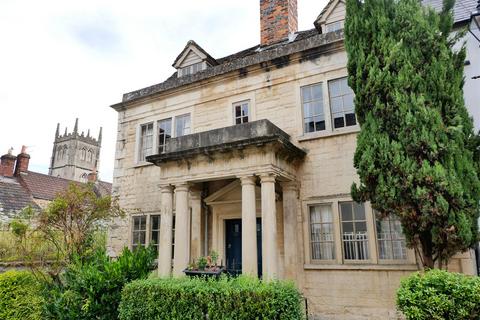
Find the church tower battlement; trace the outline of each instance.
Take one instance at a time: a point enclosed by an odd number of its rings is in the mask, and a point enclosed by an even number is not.
[[[73,132],[69,133],[66,127],[63,135],[60,134],[60,123],[57,124],[50,166],[49,171],[49,175],[82,182],[87,182],[89,173],[98,173],[99,161],[102,137],[102,127],[100,127],[98,138],[95,138],[90,135],[90,129],[85,136],[84,132],[79,133],[78,128],[78,117],[74,126]]]

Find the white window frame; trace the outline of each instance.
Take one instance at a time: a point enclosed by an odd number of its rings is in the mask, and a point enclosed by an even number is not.
[[[357,117],[355,112],[355,108],[354,101],[353,102],[353,113],[355,117],[355,125],[347,125],[346,120],[346,114],[343,103],[343,98],[345,94],[338,96],[333,97],[330,88],[330,84],[334,82],[339,81],[346,79],[347,81],[347,87],[348,85],[348,75],[343,77],[339,77],[330,79],[327,81],[328,95],[328,103],[331,121],[331,125],[332,131],[340,131],[351,130],[351,128],[358,128],[359,126]],[[342,97],[342,110],[344,123],[344,127],[335,128],[335,119],[334,115],[339,112],[334,113],[332,107],[332,99]],[[353,99],[355,99],[355,96],[353,92]],[[350,87],[350,90],[354,91]]]
[[[411,259],[412,261],[412,254],[413,254],[412,250],[405,246],[406,254],[406,258],[404,259],[381,259],[380,256],[379,242],[378,236],[377,219],[376,212],[377,211],[373,210],[373,214],[375,225],[375,239],[377,247],[377,251],[378,261],[379,264],[403,264],[408,263]],[[393,218],[391,217],[387,217],[391,220]],[[396,216],[394,219],[398,219]],[[404,241],[406,242],[405,238],[404,236]]]
[[[363,207],[365,218],[364,220],[355,218],[355,201],[342,201],[338,203],[339,210],[340,226],[342,246],[342,255],[344,262],[353,263],[362,263],[365,261],[370,261],[372,256],[371,246],[372,238],[372,231],[374,230],[369,230],[368,218],[367,217],[366,207],[364,203],[361,204]],[[353,235],[356,236],[357,235],[356,228],[356,223],[365,223],[365,227],[366,229],[365,233],[366,239],[355,239],[346,240],[344,232],[344,223],[351,223],[353,230]],[[363,259],[347,259],[346,254],[347,244],[354,256],[357,256],[358,252],[358,245],[361,244],[364,249],[364,253],[367,257]],[[341,209],[341,206],[346,204],[351,205],[352,215],[351,220],[343,220],[343,213]]]
[[[344,28],[344,20],[337,20],[339,21],[330,22],[325,24],[325,33],[333,32],[336,31],[340,30]]]
[[[159,133],[160,127],[160,122],[166,121],[170,120],[170,138],[173,138],[174,136],[174,124],[173,126],[174,121],[173,117],[168,117],[170,118],[165,118],[157,121],[156,124],[156,144],[155,149],[156,149],[158,153],[164,153],[165,151],[165,147],[166,143],[168,140],[166,137],[164,138],[162,151],[160,151],[160,146],[162,145],[160,142],[160,131]]]
[[[308,210],[307,215],[308,213],[309,235],[308,233],[309,240],[308,245],[310,246],[311,260],[314,261],[330,263],[335,262],[337,257],[336,247],[337,247],[336,241],[335,222],[334,223],[335,215],[333,211],[332,203],[322,203],[320,204],[310,204],[307,206]],[[311,231],[313,223],[311,219],[312,215],[311,214],[311,209],[318,206],[319,207],[326,207],[330,208],[330,210],[332,217],[332,221],[330,222],[332,226],[332,233],[333,241],[314,241],[311,237],[312,233]],[[333,247],[332,256],[334,256],[330,259],[315,259],[313,256],[313,242],[323,243],[328,242],[332,242]],[[317,223],[323,225],[329,223],[321,221]]]
[[[302,119],[302,135],[311,135],[320,134],[326,132],[329,128],[327,124],[327,114],[325,106],[325,85],[323,81],[307,84],[300,86],[300,100]],[[320,100],[311,99],[306,103],[310,103],[318,101],[321,102],[321,107],[323,111],[323,119],[325,128],[321,130],[315,130],[310,132],[306,132],[305,119],[305,110],[303,92],[303,88],[310,88],[319,85],[322,91],[322,96]],[[312,115],[312,118],[320,116],[320,114],[315,114],[317,115]]]
[[[389,270],[401,269],[410,270],[417,270],[417,267],[414,250],[407,248],[407,259],[403,260],[384,260],[378,259],[378,246],[374,212],[369,202],[364,203],[366,221],[367,225],[369,258],[368,260],[348,260],[344,259],[342,232],[339,203],[353,201],[350,196],[344,195],[337,196],[313,197],[307,200],[302,201],[303,229],[304,239],[305,247],[304,245],[305,269],[330,269],[334,268],[343,269],[381,269],[385,268]],[[322,205],[331,206],[333,215],[333,228],[335,251],[335,259],[331,260],[327,260],[313,259],[311,244],[310,223],[310,212],[309,206]]]
[[[250,100],[241,100],[243,101],[239,101],[232,104],[232,111],[233,123],[234,125],[246,123],[252,121],[251,118],[251,104]],[[247,104],[247,114],[246,116],[242,115],[239,117],[236,116],[236,108],[238,107],[242,108],[243,104],[244,105]],[[247,117],[247,121],[245,122],[242,120],[246,117]],[[237,119],[240,119],[240,123],[237,123]]]
[[[192,133],[192,117],[191,113],[183,113],[185,114],[180,114],[175,116],[174,118],[173,125],[173,131],[172,136],[174,137],[178,137],[190,134]],[[179,119],[180,118],[186,117],[187,115],[189,118],[189,122],[188,133],[184,133],[181,135],[177,135],[177,122]],[[185,129],[184,127],[183,130]]]
[[[148,239],[147,241],[148,233],[148,229],[149,216],[147,215],[133,215],[131,221],[131,230],[130,235],[131,233],[131,239],[129,244],[132,251],[137,247],[142,246],[147,247],[148,245]],[[134,244],[135,234],[137,233],[144,233],[145,242],[143,244],[139,243],[135,245]],[[142,224],[140,221],[140,229],[136,230],[134,220],[138,218],[144,218],[145,220],[145,229],[142,229]]]
[[[141,156],[143,146],[142,135],[142,127],[150,125],[152,125],[152,145],[151,150],[152,153],[148,154],[145,153],[145,158],[153,153],[155,149],[156,148],[155,137],[156,130],[156,126],[154,121],[150,121],[150,122],[143,123],[138,126],[137,135],[137,141],[136,146],[137,144],[136,153],[136,163],[146,163],[146,159],[142,159]]]

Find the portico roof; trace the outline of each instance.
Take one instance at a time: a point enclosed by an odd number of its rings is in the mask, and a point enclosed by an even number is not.
[[[182,160],[194,157],[198,155],[210,155],[217,152],[226,152],[234,150],[242,149],[249,146],[260,146],[272,143],[280,144],[282,151],[282,155],[289,161],[303,158],[307,153],[293,144],[290,140],[290,136],[268,120],[264,119],[256,121],[187,135],[169,139],[166,144],[165,152],[147,157],[147,161],[159,165],[166,162]]]

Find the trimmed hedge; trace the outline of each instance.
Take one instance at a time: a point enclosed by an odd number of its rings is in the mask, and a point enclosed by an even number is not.
[[[121,302],[119,308],[119,319],[123,320],[144,319],[161,319],[165,320],[182,319],[206,319],[207,314],[209,320],[231,319],[280,319],[284,320],[291,319],[304,319],[301,295],[292,283],[276,281],[272,282],[263,282],[255,278],[243,277],[231,279],[223,277],[219,280],[196,278],[161,278],[135,281],[126,285],[123,290]]]
[[[465,275],[438,270],[432,270],[425,273],[416,273],[403,280],[397,294],[397,308],[405,315],[407,320],[428,320],[453,319],[457,320],[462,319],[480,319],[480,277],[470,277]]]
[[[32,274],[26,271],[9,271],[0,275],[0,319],[5,320],[42,320],[42,306],[44,302],[41,295],[41,285]]]

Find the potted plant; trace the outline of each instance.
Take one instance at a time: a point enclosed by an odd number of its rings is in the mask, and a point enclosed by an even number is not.
[[[203,256],[198,258],[198,260],[192,263],[185,269],[183,271],[186,275],[192,277],[196,276],[213,277],[218,278],[226,269],[222,266],[217,266],[218,260],[218,253],[215,251],[211,251],[210,255],[206,257]]]

